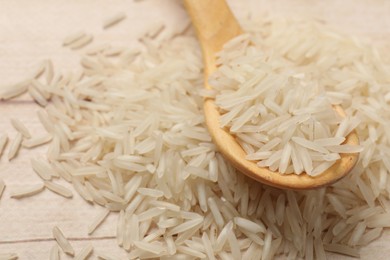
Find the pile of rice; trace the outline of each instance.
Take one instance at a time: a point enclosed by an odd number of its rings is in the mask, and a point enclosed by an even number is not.
[[[315,190],[298,192],[275,189],[253,181],[237,171],[218,153],[207,132],[202,111],[203,91],[201,54],[196,39],[192,33],[166,38],[144,37],[142,50],[115,49],[105,46],[86,51],[87,56],[80,57],[83,70],[72,73],[53,72],[52,63],[44,61],[32,79],[1,91],[0,97],[7,100],[27,92],[43,108],[36,114],[48,133],[31,137],[21,121],[12,123],[20,134],[8,144],[9,158],[16,156],[19,148],[28,149],[48,143],[47,158],[31,158],[32,168],[43,180],[21,190],[8,189],[15,198],[32,195],[46,188],[70,199],[72,193],[56,181],[59,177],[72,184],[76,192],[89,203],[96,203],[108,209],[90,223],[88,230],[90,235],[109,214],[117,215],[117,244],[128,252],[129,259],[159,258],[164,259],[271,259],[277,255],[294,259],[326,259],[326,251],[358,257],[360,247],[368,244],[380,236],[385,228],[390,226],[390,182],[388,175],[390,168],[390,103],[390,67],[382,61],[382,54],[349,38],[328,31],[321,25],[304,21],[265,19],[248,23],[244,28],[251,34],[239,43],[246,42],[245,48],[237,53],[265,70],[273,72],[276,65],[265,62],[273,56],[290,64],[292,81],[296,90],[289,98],[297,104],[310,101],[295,95],[306,78],[317,81],[316,90],[323,94],[327,113],[333,113],[329,104],[340,104],[349,116],[342,136],[355,127],[361,139],[362,150],[358,164],[348,176],[332,186]],[[53,235],[64,253],[82,258],[92,252],[92,246],[76,253],[59,228],[53,227]],[[222,79],[232,91],[236,91],[231,83],[245,81],[240,73],[264,73],[245,66],[236,74],[237,67],[225,65],[233,71],[235,76]],[[325,133],[328,126],[331,133],[320,137],[336,136],[342,119],[321,121]],[[262,135],[244,123],[240,127],[243,136],[257,137]],[[266,53],[247,47],[248,38],[263,49]],[[55,245],[51,251],[51,259],[58,259],[59,249]],[[256,155],[258,146],[251,143],[246,149]],[[81,35],[83,45],[87,44],[88,35]],[[116,259],[107,252],[103,259]],[[226,120],[227,125],[234,127],[234,121]],[[223,101],[220,97],[217,101],[224,108]],[[9,259],[15,259],[16,255],[8,254]],[[340,152],[329,148],[330,154]],[[238,102],[232,108],[243,106]],[[258,96],[263,101],[268,97]],[[0,195],[3,188],[0,180]]]
[[[318,50],[316,45],[299,38],[302,42],[288,50],[275,48],[272,38],[269,47],[262,36],[243,34],[230,41],[219,54],[217,59],[218,69],[211,77],[210,84],[217,93],[215,97],[215,102],[221,113],[220,123],[221,127],[227,127],[247,154],[246,159],[256,161],[259,167],[268,167],[283,174],[288,173],[300,174],[304,172],[311,176],[317,176],[332,166],[335,162],[341,158],[340,153],[356,153],[361,151],[362,147],[343,144],[346,138],[360,122],[358,117],[352,118],[348,117],[344,118],[333,108],[341,103],[340,94],[334,89],[329,87],[324,81],[327,76],[327,68],[323,68],[323,58],[325,54]],[[342,83],[339,79],[336,84]]]

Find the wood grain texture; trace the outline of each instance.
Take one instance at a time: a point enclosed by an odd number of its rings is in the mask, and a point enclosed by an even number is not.
[[[95,40],[116,44],[137,45],[136,40],[144,30],[151,27],[158,21],[164,21],[168,30],[173,30],[188,20],[185,10],[176,3],[181,1],[153,0],[138,1],[124,0],[105,1],[101,0],[31,0],[0,0],[0,86],[11,84],[27,77],[43,58],[52,58],[56,70],[66,70],[78,67],[77,53],[61,47],[62,39],[68,34],[81,29],[94,34]],[[114,253],[120,259],[124,259],[125,255],[116,245],[115,236],[115,214],[110,215],[106,221],[97,229],[90,238],[87,234],[87,228],[92,218],[102,212],[101,208],[88,205],[76,194],[71,201],[46,190],[34,197],[16,201],[9,198],[11,188],[25,184],[33,184],[40,181],[30,168],[28,158],[46,153],[46,147],[32,151],[23,150],[15,160],[7,164],[3,155],[0,164],[0,177],[6,182],[7,186],[0,200],[0,252],[18,252],[20,259],[48,259],[51,246],[55,243],[51,235],[52,226],[57,225],[70,237],[76,253],[89,243],[93,243],[97,251]],[[238,17],[244,17],[249,11],[254,16],[259,16],[258,10],[285,16],[303,15],[320,18],[339,30],[375,40],[378,45],[384,46],[390,44],[390,1],[384,0],[272,0],[230,0],[233,11]],[[36,105],[28,101],[25,96],[14,101],[6,103],[0,101],[0,132],[6,132],[12,139],[16,134],[8,120],[12,117],[17,117],[31,127],[32,134],[38,134],[43,131],[35,115]],[[387,259],[390,255],[390,236],[388,232],[378,240],[361,250],[362,259]],[[101,30],[103,20],[120,11],[126,11],[128,19],[106,31]],[[345,257],[331,254],[328,259],[352,259]],[[69,259],[63,255],[61,259]],[[67,183],[61,183],[68,187]]]

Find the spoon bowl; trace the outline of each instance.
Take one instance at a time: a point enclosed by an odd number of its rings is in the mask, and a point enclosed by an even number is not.
[[[339,180],[348,174],[352,170],[358,159],[358,153],[348,154],[340,154],[341,158],[330,168],[321,174],[315,177],[311,177],[305,173],[299,175],[293,174],[281,174],[259,166],[254,162],[245,159],[246,153],[231,134],[226,130],[220,127],[219,122],[220,114],[212,98],[206,98],[204,101],[204,110],[207,127],[212,138],[220,153],[237,169],[246,175],[262,183],[279,188],[299,190],[308,189],[314,189],[329,185]],[[225,43],[243,33],[243,31],[229,8],[225,0],[185,0],[186,9],[190,16],[202,49],[204,64],[205,87],[209,89],[213,89],[208,83],[209,76],[217,69],[216,62],[216,53],[220,51]],[[359,145],[359,140],[355,130],[346,137],[344,144],[355,145]],[[339,106],[333,107],[341,116],[345,116],[343,109]]]

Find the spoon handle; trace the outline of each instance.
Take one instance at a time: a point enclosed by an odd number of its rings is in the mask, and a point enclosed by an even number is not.
[[[185,0],[185,5],[194,26],[202,48],[206,72],[205,74],[208,75],[214,71],[216,67],[215,62],[215,54],[222,49],[224,43],[241,34],[242,30],[227,4],[225,0]]]

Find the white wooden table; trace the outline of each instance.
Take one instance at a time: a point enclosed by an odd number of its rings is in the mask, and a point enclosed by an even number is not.
[[[57,68],[71,69],[78,66],[77,54],[60,46],[64,36],[79,29],[93,33],[98,41],[109,41],[115,43],[133,45],[145,29],[150,28],[157,21],[164,21],[168,29],[173,29],[187,19],[185,11],[177,4],[181,1],[165,0],[147,0],[143,1],[121,0],[106,1],[102,0],[0,0],[0,86],[14,83],[25,77],[42,59],[51,58]],[[99,229],[91,236],[87,236],[87,227],[93,217],[103,210],[99,207],[88,205],[75,192],[73,200],[65,199],[46,190],[34,197],[17,200],[9,198],[9,192],[13,187],[39,182],[38,178],[31,170],[29,164],[30,158],[46,152],[46,147],[31,151],[22,150],[18,157],[9,164],[5,161],[7,156],[3,156],[0,163],[0,177],[6,182],[7,187],[0,201],[0,253],[9,252],[17,252],[20,259],[48,259],[50,247],[55,243],[52,238],[52,225],[59,225],[71,239],[77,253],[86,243],[92,243],[96,251],[110,252],[124,259],[125,255],[116,245],[115,236],[116,215],[112,213]],[[321,18],[340,30],[375,40],[378,45],[390,45],[390,1],[384,0],[267,0],[230,0],[229,2],[237,16],[242,17],[249,12],[259,16],[263,10],[283,15],[305,15]],[[42,130],[35,113],[38,107],[25,97],[5,103],[0,101],[0,133],[8,133],[11,138],[16,135],[10,124],[9,118],[18,117],[37,134]],[[362,259],[390,259],[390,236],[388,232],[378,240],[361,250]],[[120,11],[125,11],[128,17],[124,22],[104,33],[102,29],[102,20]],[[331,255],[330,259],[350,259],[342,256]]]

